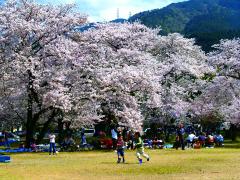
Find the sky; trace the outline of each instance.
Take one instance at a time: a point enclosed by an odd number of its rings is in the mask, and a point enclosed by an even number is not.
[[[139,12],[160,8],[164,7],[172,3],[175,3],[185,1],[183,0],[36,0],[41,3],[46,4],[50,3],[55,5],[64,4],[68,4],[72,3],[76,4],[78,10],[83,13],[88,15],[88,20],[91,22],[100,22],[113,20],[117,18],[117,9],[119,9],[119,18],[123,18],[127,19],[131,13],[131,15],[133,15]]]

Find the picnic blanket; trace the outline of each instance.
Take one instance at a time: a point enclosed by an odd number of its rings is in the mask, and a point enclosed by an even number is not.
[[[7,163],[5,162],[10,162],[11,160],[10,156],[4,156],[0,155],[0,162],[4,162]]]
[[[18,148],[14,149],[0,149],[0,153],[13,153],[26,152],[31,152],[31,149],[25,148]]]

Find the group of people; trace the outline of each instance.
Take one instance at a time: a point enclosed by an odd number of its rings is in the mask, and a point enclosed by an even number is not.
[[[219,133],[215,134],[217,135],[212,135],[212,133],[207,133],[201,132],[199,136],[196,136],[194,132],[193,132],[189,134],[187,138],[187,144],[188,148],[195,148],[206,147],[210,147],[208,148],[214,147],[214,145],[218,146],[219,147],[223,146],[224,139],[222,135]]]
[[[193,148],[198,149],[202,147],[206,147],[211,148],[215,145],[220,147],[223,146],[224,139],[222,135],[219,133],[215,134],[217,135],[212,135],[212,133],[206,133],[202,132],[198,135],[200,136],[196,136],[196,133],[194,132],[189,133],[185,142],[185,130],[183,124],[180,124],[176,132],[176,140],[175,147],[177,150],[180,146],[184,151],[186,143],[188,148]]]
[[[117,131],[113,128],[112,127],[111,132],[113,145],[113,149],[117,152],[117,163],[119,163],[122,161],[124,164],[125,160],[125,153],[124,155],[125,144],[124,142],[122,133],[121,128],[118,128]],[[144,152],[144,143],[141,137],[140,132],[136,132],[134,133],[134,137],[132,137],[133,133],[133,131],[129,131],[131,132],[131,144],[128,146],[133,146],[133,149],[136,149],[136,156],[138,160],[139,164],[142,164],[143,160],[142,159],[142,155],[148,162],[150,159],[149,155]]]
[[[139,164],[142,164],[142,157],[146,158],[147,161],[151,160],[150,159],[149,155],[144,152],[144,142],[140,134],[140,132],[133,132],[132,130],[128,131],[127,132],[123,138],[123,132],[121,128],[111,128],[112,145],[114,150],[117,152],[117,163],[123,162],[124,164],[125,160],[125,156],[124,149],[136,149],[136,156],[138,160]],[[189,133],[186,137],[185,130],[183,124],[179,124],[179,125],[176,131],[176,138],[175,147],[176,149],[180,148],[185,151],[186,144],[188,148],[190,148],[213,147],[215,143],[218,147],[223,145],[224,138],[221,134],[217,134],[214,136],[209,133],[210,134],[200,133],[198,137],[194,132]],[[56,136],[53,134],[49,134],[50,146],[49,150],[49,154],[56,154],[56,149],[55,140]],[[151,142],[151,148],[154,145],[159,147],[164,145],[163,141],[159,141],[156,137]],[[68,137],[64,139],[64,141],[63,145],[66,146],[72,143],[72,139]],[[86,137],[82,131],[81,136],[81,140],[83,145],[86,144]],[[123,142],[125,141],[129,142],[127,143]]]
[[[66,136],[61,144],[61,148],[66,151],[67,150],[71,149],[75,146],[75,142],[73,138],[69,135],[67,136]]]

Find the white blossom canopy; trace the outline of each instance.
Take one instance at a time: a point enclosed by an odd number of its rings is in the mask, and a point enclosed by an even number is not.
[[[1,83],[0,88],[1,95],[0,100],[1,107],[4,111],[1,111],[2,120],[8,120],[12,117],[7,114],[16,114],[15,121],[18,119],[25,121],[27,117],[36,115],[38,116],[49,108],[57,108],[68,112],[71,106],[70,96],[68,92],[68,88],[65,84],[67,75],[71,71],[70,66],[71,62],[79,55],[78,44],[69,38],[68,35],[76,25],[85,24],[86,17],[80,14],[73,13],[71,5],[55,7],[36,4],[28,0],[15,1],[9,1],[0,7],[0,76]],[[27,109],[32,111],[33,115],[27,114]]]
[[[216,50],[208,54],[209,61],[209,65],[213,67],[215,71],[215,78],[207,84],[207,86],[203,93],[200,97],[195,103],[194,107],[196,111],[195,111],[198,115],[203,114],[208,114],[212,112],[216,112],[222,116],[224,121],[228,121],[234,124],[240,124],[240,103],[239,105],[240,97],[240,39],[234,39],[232,40],[223,40],[218,44],[213,46]]]

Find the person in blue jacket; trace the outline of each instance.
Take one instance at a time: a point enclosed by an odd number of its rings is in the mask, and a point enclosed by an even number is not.
[[[185,146],[184,139],[185,130],[183,124],[179,124],[179,125],[176,132],[176,149],[177,151],[180,146],[182,149],[183,150],[185,150]]]

